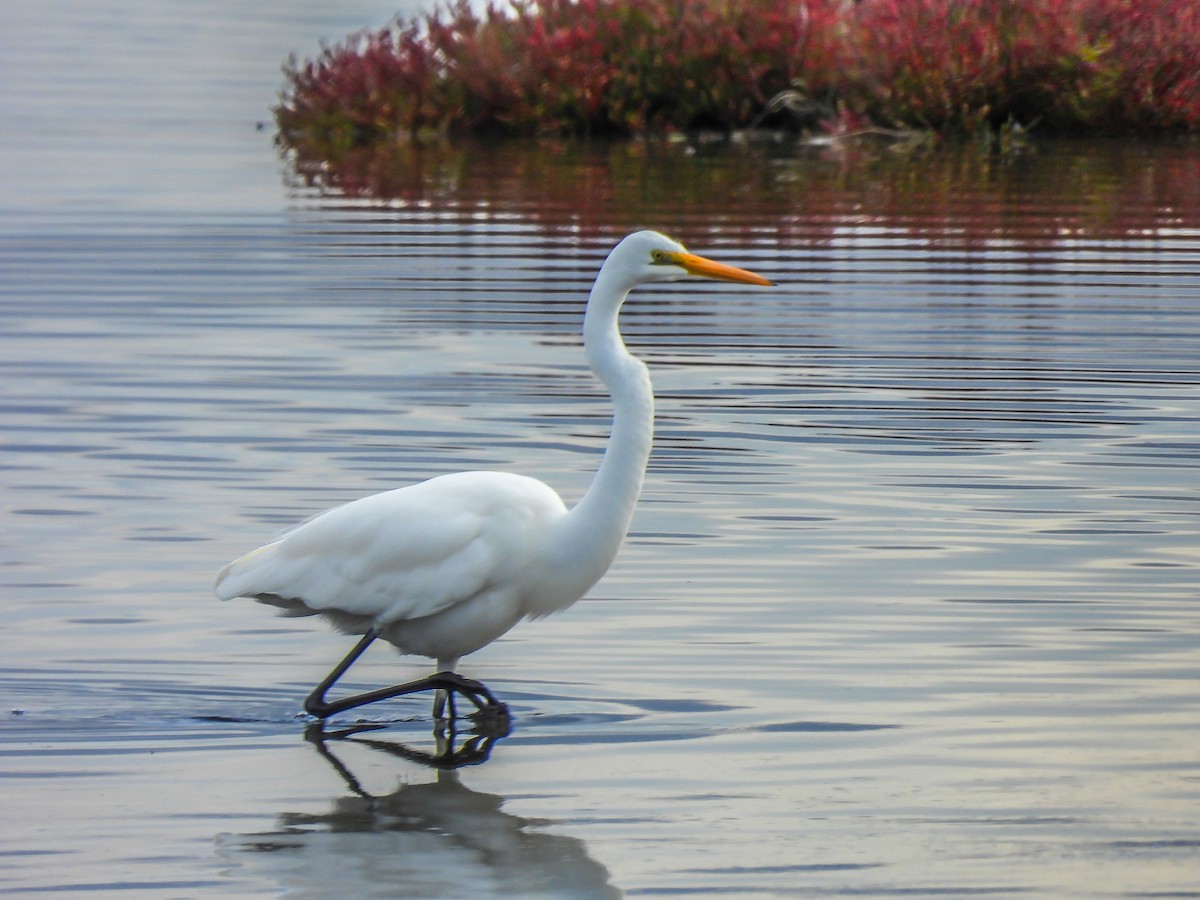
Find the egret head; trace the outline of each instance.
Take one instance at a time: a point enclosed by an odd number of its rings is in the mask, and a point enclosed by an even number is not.
[[[770,286],[772,282],[749,271],[713,261],[691,253],[679,242],[655,231],[641,231],[629,235],[615,247],[606,263],[622,269],[631,284],[680,280],[687,277],[697,277],[757,285]]]

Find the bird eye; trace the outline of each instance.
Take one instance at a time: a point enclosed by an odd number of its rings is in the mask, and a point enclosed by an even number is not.
[[[662,264],[670,262],[668,255],[665,251],[659,250],[653,250],[651,253],[652,262],[656,264]]]

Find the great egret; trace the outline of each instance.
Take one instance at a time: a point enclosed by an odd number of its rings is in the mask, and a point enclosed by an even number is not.
[[[609,568],[626,534],[641,487],[652,443],[654,395],[646,366],[629,353],[618,331],[618,313],[629,292],[638,285],[692,276],[757,285],[773,284],[759,275],[693,255],[679,243],[657,232],[643,231],[626,236],[608,255],[590,292],[582,329],[589,366],[610,390],[614,409],[611,437],[598,470],[583,498],[570,510],[555,491],[539,480],[511,473],[479,471],[451,474],[364,498],[327,511],[224,567],[215,579],[218,598],[248,597],[282,608],[285,615],[324,615],[342,632],[364,637],[307,698],[305,710],[320,718],[377,700],[432,689],[437,691],[434,714],[441,716],[446,697],[461,692],[481,711],[505,714],[507,710],[484,685],[456,674],[459,660],[503,635],[523,618],[537,618],[565,609],[584,595]],[[324,695],[364,651],[380,636],[404,653],[434,658],[438,673],[417,681],[330,701]]]

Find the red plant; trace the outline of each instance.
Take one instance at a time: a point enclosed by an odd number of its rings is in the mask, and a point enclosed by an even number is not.
[[[350,38],[303,65],[291,60],[277,118],[282,143],[316,159],[422,132],[633,133],[705,127],[731,130],[758,121],[771,98],[786,94],[841,120],[866,117],[889,125],[970,132],[1037,120],[1054,130],[1200,130],[1200,5],[1193,0],[765,0],[748,5],[722,0],[518,0],[477,13],[464,0],[421,18]]]
[[[1108,114],[1114,127],[1133,129],[1167,129],[1200,130],[1200,5],[1186,0],[1106,0],[1089,4],[1083,15],[1090,30],[1104,38],[1104,55],[1120,71],[1113,74]]]

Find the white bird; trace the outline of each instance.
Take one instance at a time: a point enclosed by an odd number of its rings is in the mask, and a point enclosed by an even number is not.
[[[320,718],[373,701],[429,689],[438,690],[434,713],[441,716],[447,694],[462,693],[481,711],[506,715],[506,709],[484,685],[455,673],[460,658],[490,644],[524,618],[538,618],[565,609],[582,597],[610,567],[626,534],[641,487],[652,444],[654,398],[647,367],[628,352],[618,330],[618,314],[629,292],[640,284],[696,277],[759,285],[773,284],[757,274],[693,255],[679,243],[657,232],[643,231],[626,236],[607,256],[590,293],[582,328],[589,366],[611,392],[614,414],[611,436],[600,466],[583,498],[570,510],[554,490],[539,480],[507,472],[476,471],[451,474],[363,498],[327,511],[227,565],[215,579],[218,598],[248,597],[283,608],[284,615],[324,615],[346,634],[363,634],[362,640],[306,699],[305,710]],[[402,652],[436,659],[437,673],[427,678],[328,702],[325,693],[378,636]]]

